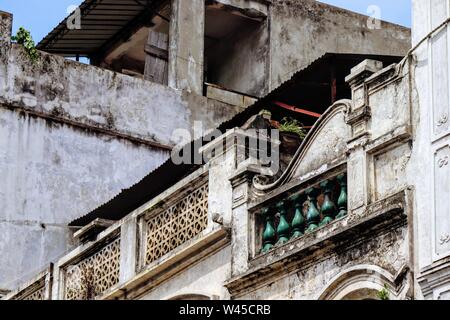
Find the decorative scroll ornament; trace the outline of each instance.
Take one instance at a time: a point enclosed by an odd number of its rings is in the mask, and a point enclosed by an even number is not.
[[[443,167],[448,165],[449,163],[449,156],[446,156],[438,160],[438,164],[440,168],[444,168]]]
[[[443,245],[447,243],[450,243],[450,235],[448,234],[441,236],[440,241],[440,245]]]
[[[440,118],[437,123],[437,127],[441,127],[448,123],[448,115],[446,114],[442,114]]]

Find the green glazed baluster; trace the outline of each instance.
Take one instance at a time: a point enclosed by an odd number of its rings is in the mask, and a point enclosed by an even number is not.
[[[318,194],[317,190],[315,188],[311,188],[306,191],[306,192],[309,202],[309,208],[306,217],[307,224],[307,228],[306,233],[310,233],[317,229],[320,221],[320,214],[316,207],[317,198]]]
[[[263,235],[263,246],[262,253],[266,253],[272,249],[275,243],[276,239],[276,232],[274,226],[274,216],[269,208],[265,208],[261,211],[266,220],[266,223]]]
[[[303,206],[301,201],[303,197],[301,195],[297,195],[291,198],[294,204],[295,211],[295,215],[292,222],[292,231],[293,233],[292,238],[296,238],[300,237],[304,235],[305,223],[306,222],[302,211]]]
[[[337,179],[341,187],[341,190],[340,195],[338,201],[339,214],[337,215],[336,219],[344,218],[347,214],[348,207],[347,188],[347,179],[346,174],[342,174],[337,177]]]
[[[280,214],[280,219],[279,224],[277,230],[278,239],[277,245],[281,245],[284,244],[289,241],[290,230],[290,226],[286,218],[286,212],[285,203],[286,202],[282,201],[277,204],[278,213]]]
[[[333,190],[333,186],[329,180],[324,180],[320,185],[324,194],[324,201],[321,208],[323,219],[319,226],[321,227],[326,225],[332,222],[334,219],[337,213],[337,208],[335,204],[331,201],[331,195]]]

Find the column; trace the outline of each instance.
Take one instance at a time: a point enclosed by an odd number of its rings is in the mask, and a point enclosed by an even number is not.
[[[169,65],[169,86],[175,88],[186,90],[199,95],[203,95],[203,73],[204,51],[205,7],[205,0],[172,0],[172,10],[170,26]]]

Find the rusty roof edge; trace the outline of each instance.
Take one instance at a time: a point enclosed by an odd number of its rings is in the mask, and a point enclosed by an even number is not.
[[[42,39],[39,42],[36,46],[37,49],[44,51],[45,47],[56,35],[51,36],[54,33],[58,33],[62,31],[63,29],[67,27],[67,21],[71,14],[67,14],[69,15],[66,17],[55,27]],[[81,10],[83,16],[83,10],[84,10],[95,3],[102,0],[86,0],[80,4],[79,7]]]
[[[39,42],[36,46],[37,50],[47,51],[45,50],[52,51],[50,47],[48,47],[53,40],[66,32],[71,31],[67,29],[67,22],[72,13],[71,13],[65,18],[55,27],[42,39]],[[96,9],[92,6],[101,5],[103,0],[86,0],[80,4],[79,7],[81,11],[82,18],[88,16],[90,11]],[[142,11],[145,11],[148,7],[136,1],[136,5],[142,6]],[[130,20],[130,22],[137,18],[137,16]]]

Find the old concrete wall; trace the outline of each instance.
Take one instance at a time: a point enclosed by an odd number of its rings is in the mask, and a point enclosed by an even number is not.
[[[201,95],[203,91],[204,44],[204,34],[205,18],[204,14],[205,0],[192,0],[188,2],[181,0],[171,0],[171,5],[172,11],[171,16],[169,44],[169,77],[168,82],[170,87],[182,89]]]
[[[408,236],[405,227],[399,227],[390,231],[376,235],[365,241],[351,241],[336,249],[333,253],[327,252],[317,252],[309,259],[305,259],[300,268],[292,270],[266,284],[253,288],[238,298],[244,300],[318,300],[322,294],[326,294],[328,288],[332,289],[335,278],[349,270],[369,267],[384,270],[393,275],[400,271],[403,265],[408,260]],[[355,277],[353,290],[361,289],[365,277]],[[380,277],[378,285],[382,288],[384,284]],[[397,299],[392,294],[390,299]]]
[[[0,264],[0,289],[12,289],[16,284],[16,280],[31,275],[62,254],[71,246],[67,223],[89,212],[138,181],[168,158],[170,149],[178,142],[172,138],[174,129],[185,129],[192,132],[194,121],[200,121],[204,128],[213,128],[234,115],[240,109],[217,101],[135,78],[67,60],[61,57],[41,53],[38,61],[34,65],[20,46],[2,42],[0,52],[0,120],[2,133],[0,139],[0,170],[6,182],[0,188],[0,222],[2,258]]]
[[[0,247],[2,255],[0,262],[0,285],[5,288],[10,288],[18,278],[38,271],[50,261],[58,257],[69,249],[71,241],[67,223],[94,209],[122,190],[139,181],[145,174],[154,169],[168,157],[168,152],[101,134],[92,133],[66,125],[6,109],[0,105],[0,172],[3,182],[0,187]]]
[[[280,84],[290,78],[293,73],[305,67],[310,63],[327,52],[341,53],[399,55],[406,54],[410,46],[410,32],[407,28],[383,22],[380,29],[371,30],[367,27],[368,17],[312,0],[297,0],[293,1],[281,0],[274,0],[270,13],[271,21],[271,66],[270,89],[274,89]]]
[[[32,65],[19,46],[13,45],[10,51],[1,55],[0,76],[0,84],[1,88],[0,103],[15,108],[20,108],[49,117],[57,117],[64,120],[122,135],[143,142],[172,146],[177,142],[172,140],[172,136],[174,128],[180,128],[192,131],[194,121],[202,121],[205,128],[215,128],[217,124],[227,119],[238,111],[237,108],[216,101],[147,81],[66,60],[61,57],[41,53],[41,58],[37,65]]]
[[[413,45],[419,45],[413,53],[411,60],[411,96],[412,108],[415,115],[414,123],[415,137],[415,151],[411,159],[414,164],[415,175],[411,177],[415,181],[416,192],[415,230],[416,234],[415,241],[416,265],[419,285],[421,293],[426,299],[450,299],[450,264],[448,260],[450,253],[450,210],[448,204],[450,176],[449,157],[450,159],[450,123],[449,94],[450,78],[448,53],[450,49],[449,32],[448,24],[439,29],[435,29],[450,17],[450,3],[446,0],[417,1],[413,0]],[[431,36],[425,39],[427,35]]]
[[[208,72],[212,77],[208,81],[229,89],[257,97],[261,97],[267,93],[267,83],[269,72],[268,67],[269,53],[268,20],[260,24],[255,23],[252,27],[231,36],[219,42],[213,49],[216,55],[209,58],[214,60]]]

